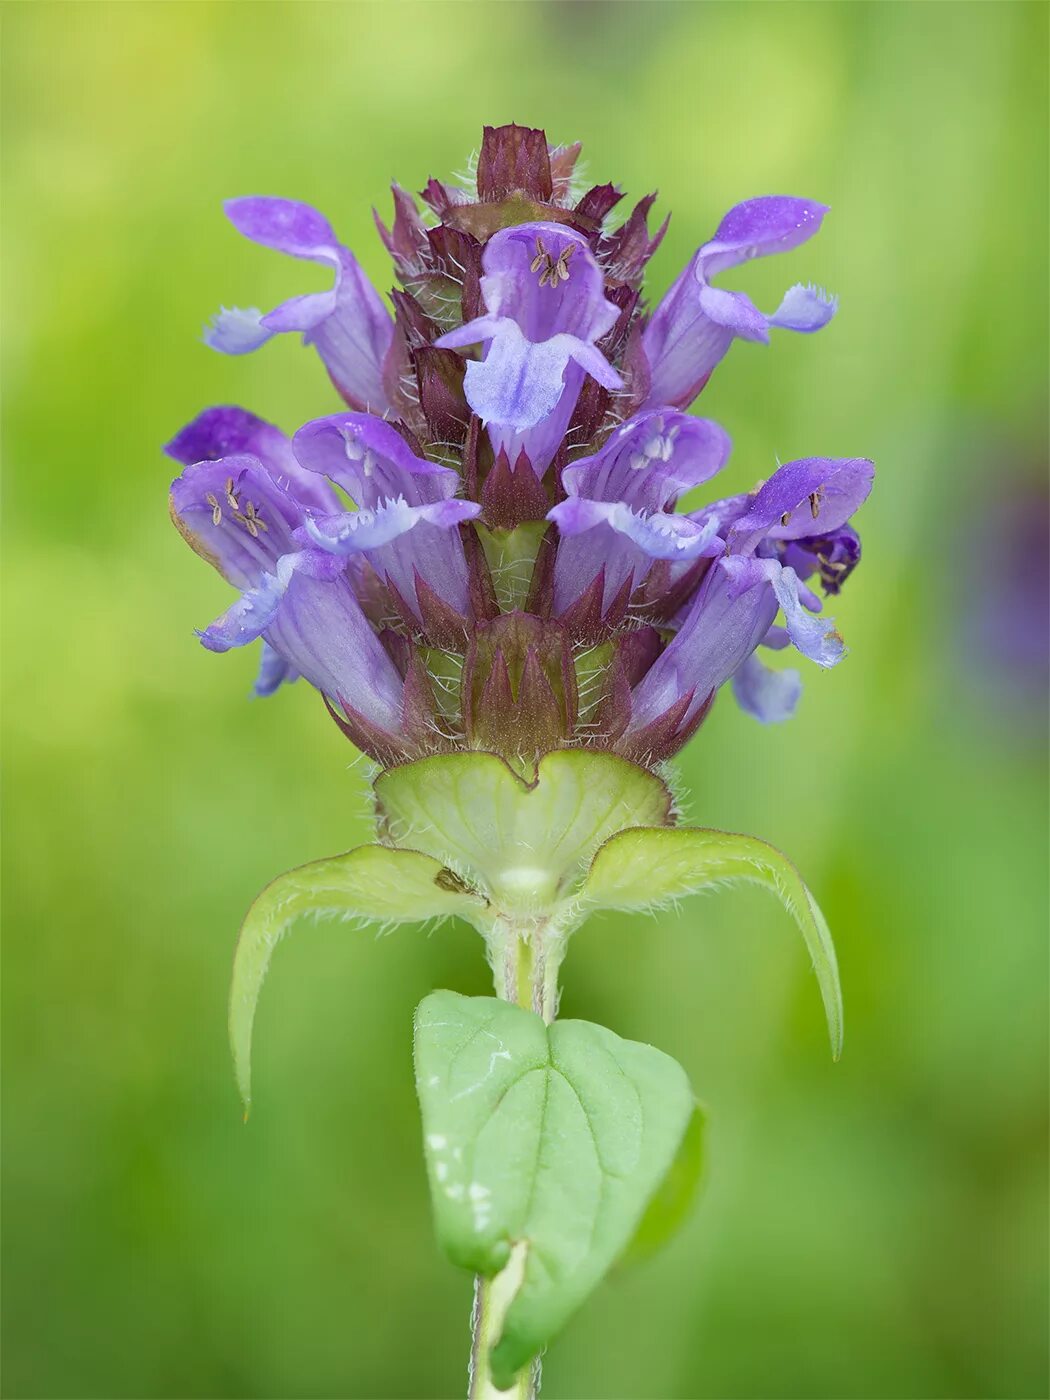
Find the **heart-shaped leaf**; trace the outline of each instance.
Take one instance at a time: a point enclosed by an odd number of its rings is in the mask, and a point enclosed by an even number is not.
[[[665,1178],[652,1198],[620,1262],[630,1264],[643,1261],[659,1251],[678,1231],[687,1218],[697,1196],[704,1171],[706,1119],[703,1110],[697,1105]]]
[[[584,904],[615,909],[646,909],[711,887],[736,882],[754,882],[774,892],[794,918],[804,938],[815,970],[825,1009],[834,1058],[841,1055],[843,1027],[842,999],[834,947],[825,919],[794,865],[777,849],[753,837],[705,829],[680,827],[629,829],[612,836],[596,853],[580,896]]]
[[[587,1022],[560,1021],[548,1026],[539,1016],[512,1004],[439,990],[423,1000],[416,1014],[416,1075],[423,1116],[425,1146],[439,1243],[454,1263],[490,1278],[501,1272],[514,1255],[520,1280],[507,1309],[500,1336],[487,1360],[495,1387],[508,1388],[517,1372],[544,1347],[624,1251],[671,1166],[694,1113],[695,1103],[684,1070],[665,1054]]]
[[[304,914],[387,924],[417,922],[459,913],[469,918],[483,908],[482,901],[431,857],[412,850],[398,850],[368,844],[336,857],[305,864],[276,878],[256,898],[243,922],[235,955],[229,1007],[229,1030],[238,1086],[248,1115],[251,1092],[250,1069],[252,1033],[257,1001],[274,949],[295,919]]]

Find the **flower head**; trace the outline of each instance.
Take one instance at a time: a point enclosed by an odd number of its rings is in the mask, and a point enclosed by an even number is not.
[[[231,606],[199,635],[218,652],[261,639],[260,695],[301,675],[317,688],[348,737],[383,765],[452,750],[491,750],[524,770],[555,748],[599,747],[651,765],[680,749],[727,680],[743,708],[764,722],[788,717],[800,696],[797,672],[766,668],[756,652],[791,646],[823,668],[838,663],[845,646],[811,584],[836,595],[861,556],[850,518],[869,492],[873,468],[863,459],[808,458],[781,466],[754,491],[681,513],[678,498],[713,481],[730,454],[730,439],[715,422],[685,413],[735,338],[766,342],[772,327],[813,332],[832,319],[835,299],[799,284],[770,316],[721,283],[722,275],[748,258],[789,251],[818,231],[827,209],[811,201],[771,195],[733,208],[650,313],[641,299],[642,274],[665,229],[649,235],[647,196],[617,229],[609,216],[622,196],[611,184],[576,190],[577,147],[551,147],[542,131],[513,126],[486,128],[471,189],[431,180],[422,194],[428,215],[396,184],[392,226],[376,221],[400,282],[387,306],[321,214],[293,201],[256,197],[231,201],[226,210],[238,232],[267,247],[332,268],[332,289],[292,298],[271,311],[221,311],[206,336],[213,348],[240,355],[284,331],[299,331],[318,352],[346,407],[301,426],[292,438],[240,408],[209,409],[179,433],[166,450],[185,467],[172,486],[172,516],[187,539],[240,593]]]

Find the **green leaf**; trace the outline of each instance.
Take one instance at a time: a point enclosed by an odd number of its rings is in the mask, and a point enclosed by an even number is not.
[[[668,1173],[650,1202],[629,1245],[621,1258],[621,1263],[630,1264],[645,1260],[660,1250],[677,1232],[688,1216],[695,1201],[704,1172],[706,1118],[702,1109],[697,1105]]]
[[[818,905],[792,863],[777,849],[755,838],[712,830],[680,827],[671,829],[636,829],[615,834],[597,851],[581,893],[581,900],[595,906],[620,909],[644,909],[716,886],[737,882],[754,882],[776,893],[802,932],[814,967],[823,1000],[834,1059],[841,1055],[843,1027],[842,999],[834,947],[828,927]]]
[[[490,1278],[501,1271],[514,1253],[525,1258],[521,1281],[507,1312],[501,1336],[489,1359],[493,1380],[500,1389],[551,1339],[629,1244],[648,1205],[667,1174],[696,1107],[685,1073],[672,1059],[654,1048],[621,1039],[609,1030],[586,1022],[558,1021],[548,1027],[539,1016],[512,1004],[439,990],[423,1000],[416,1014],[416,1076],[423,1117],[425,1147],[439,1243],[454,1263]]]
[[[486,751],[436,755],[384,771],[374,786],[384,833],[394,844],[427,852],[480,888],[499,912],[526,915],[549,912],[558,901],[570,897],[585,874],[595,850],[612,834],[626,827],[658,826],[670,820],[671,796],[661,780],[643,768],[614,754],[576,749],[552,751],[541,759],[535,781],[528,783],[514,773],[503,760]]]
[[[234,961],[229,1010],[229,1030],[237,1080],[247,1116],[251,1095],[250,1070],[252,1032],[257,1002],[274,948],[294,921],[302,914],[374,921],[383,924],[426,920],[453,914],[474,915],[483,903],[434,859],[418,852],[367,844],[342,855],[304,865],[278,877],[266,887],[251,906],[241,928]]]

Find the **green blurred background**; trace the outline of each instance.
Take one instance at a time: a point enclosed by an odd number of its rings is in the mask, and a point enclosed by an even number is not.
[[[683,1061],[712,1113],[707,1191],[684,1232],[659,1258],[606,1283],[547,1355],[545,1396],[573,1397],[1046,1397],[1045,413],[1047,272],[1046,6],[1039,4],[584,4],[16,3],[4,12],[6,611],[5,1393],[11,1397],[442,1397],[463,1393],[470,1282],[441,1261],[431,1237],[410,1064],[411,1009],[431,987],[487,991],[479,939],[463,926],[375,938],[342,926],[305,927],[282,948],[260,1009],[254,1121],[242,1127],[225,1044],[224,1003],[234,931],[252,895],[276,872],[367,838],[367,774],[304,687],[249,703],[255,657],[207,655],[191,632],[226,606],[227,592],[167,524],[162,441],[206,403],[239,401],[288,428],[337,406],[320,365],[288,337],[246,360],[218,357],[200,343],[201,322],[222,303],[269,305],[326,277],[240,241],[220,215],[224,196],[280,192],[321,206],[384,289],[391,278],[368,211],[393,176],[410,188],[463,165],[484,123],[517,120],[584,143],[590,172],[675,211],[649,282],[659,292],[732,203],[756,193],[797,192],[834,206],[817,241],[732,278],[768,307],[793,280],[815,278],[841,293],[840,317],[822,336],[736,346],[701,400],[735,437],[732,489],[799,455],[873,455],[879,483],[860,520],[866,559],[836,609],[853,654],[833,674],[806,667],[802,711],[787,728],[760,728],[724,699],[679,764],[694,821],[763,835],[793,855],[824,904],[838,943],[847,1002],[846,1057],[830,1064],[816,988],[788,919],[762,893],[725,893],[651,921],[603,916],[578,935],[565,968],[564,1010],[659,1045]]]

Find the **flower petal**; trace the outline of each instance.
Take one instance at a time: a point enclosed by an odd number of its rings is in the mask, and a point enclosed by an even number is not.
[[[789,251],[811,238],[820,230],[828,205],[791,196],[762,196],[745,201],[733,207],[723,218],[714,236],[701,250],[709,277],[753,258]]]
[[[361,509],[307,523],[298,540],[348,556],[368,551],[372,567],[393,589],[419,623],[425,612],[416,592],[418,579],[461,620],[469,614],[468,570],[457,525],[480,514],[479,505],[452,497],[460,479],[456,472],[415,456],[401,435],[390,425],[367,414],[342,414],[316,420],[300,429],[292,443],[301,465],[309,470],[326,474],[352,497]]]
[[[449,332],[434,343],[440,348],[458,348],[483,342],[487,347],[483,359],[467,363],[464,390],[469,405],[488,427],[495,452],[504,449],[513,462],[523,450],[539,474],[547,467],[567,428],[586,374],[611,391],[622,388],[622,379],[594,344],[618,321],[620,310],[604,296],[604,276],[585,239],[564,225],[539,222],[502,229],[487,242],[482,259],[484,274],[480,283],[487,314]]]
[[[258,697],[263,698],[273,694],[283,684],[289,684],[300,678],[298,672],[267,642],[263,640],[258,675],[253,687],[253,693]]]
[[[547,517],[557,523],[562,534],[571,537],[603,525],[631,540],[648,558],[679,561],[692,560],[702,556],[714,557],[722,552],[724,547],[713,521],[701,526],[685,515],[658,511],[648,514],[636,513],[622,502],[603,502],[577,498],[571,498],[554,507]]]
[[[282,556],[273,572],[264,574],[256,586],[245,591],[228,610],[200,634],[202,644],[211,651],[224,652],[262,637],[287,664],[330,698],[349,703],[372,724],[395,731],[400,723],[402,681],[387,653],[362,612],[345,577],[324,578],[318,559],[327,559],[341,569],[341,561],[305,550]]]
[[[837,306],[833,299],[808,287],[793,286],[771,318],[757,309],[745,294],[710,286],[710,279],[722,271],[752,258],[790,250],[811,237],[820,227],[827,206],[781,195],[746,201],[728,212],[713,238],[696,252],[659,304],[643,333],[642,344],[650,372],[650,391],[645,404],[685,407],[696,397],[735,337],[760,342],[768,342],[770,326],[812,332],[829,322]]]
[[[338,497],[324,481],[300,466],[292,449],[292,443],[278,428],[244,409],[234,406],[219,406],[204,410],[172,439],[164,449],[169,456],[186,465],[238,455],[250,454],[262,463],[277,486],[285,490],[303,507],[324,513],[336,511],[339,506]]]
[[[256,456],[237,454],[214,461],[204,461],[188,466],[171,485],[171,509],[173,520],[191,547],[239,589],[254,588],[265,574],[273,571],[280,557],[294,549],[292,531],[302,522],[303,508],[287,489],[279,486]]]
[[[322,474],[346,491],[361,509],[373,509],[384,501],[402,499],[409,505],[427,504],[450,497],[459,485],[459,473],[416,456],[398,431],[389,424],[367,413],[341,413],[313,420],[299,429],[293,439],[294,454],[305,471]]]
[[[638,415],[613,434],[601,451],[563,471],[562,480],[569,495],[547,514],[561,532],[554,571],[554,608],[560,615],[582,595],[604,569],[604,606],[608,606],[630,575],[630,592],[640,585],[654,559],[683,563],[722,552],[717,521],[677,515],[665,510],[684,491],[710,478],[724,464],[730,449],[730,439],[716,423],[665,410],[655,410]]]
[[[838,663],[845,654],[845,645],[832,619],[814,615],[807,608],[820,607],[819,600],[807,589],[793,569],[772,558],[745,558],[737,555],[727,557],[720,561],[720,567],[730,579],[730,591],[740,596],[753,591],[766,592],[763,583],[768,584],[784,616],[786,629],[797,650],[822,667],[828,668]]]
[[[763,639],[777,614],[777,599],[760,574],[754,577],[749,586],[740,586],[743,581],[730,576],[723,561],[710,569],[679,631],[634,691],[630,730],[643,728],[685,697],[692,697],[686,720],[743,664]]]
[[[558,405],[565,388],[565,370],[573,360],[608,387],[620,387],[622,380],[596,350],[570,335],[560,334],[535,344],[527,340],[515,322],[506,318],[501,321],[491,337],[485,359],[467,363],[464,391],[471,408],[484,423],[515,431],[532,428],[550,415]]]
[[[483,252],[481,288],[486,309],[491,315],[514,320],[529,341],[538,342],[565,333],[591,343],[601,338],[617,321],[620,310],[604,296],[604,276],[585,238],[563,224],[538,222],[513,226],[497,232],[487,243]]]
[[[636,511],[661,510],[680,495],[716,475],[728,458],[731,446],[729,437],[716,422],[666,410],[649,410],[633,417],[612,435],[602,449],[593,456],[578,461],[562,472],[562,481],[570,497],[585,497],[597,501],[622,501]]]
[[[866,459],[807,458],[788,463],[778,469],[754,496],[747,511],[731,525],[727,539],[733,553],[750,553],[762,539],[789,540],[826,535],[840,528],[868,496],[873,481],[874,464]]]
[[[802,690],[801,678],[796,670],[775,670],[766,666],[755,652],[738,667],[731,679],[734,695],[740,707],[762,723],[777,723],[789,719],[795,712]]]
[[[421,523],[428,523],[444,530],[477,516],[482,508],[477,503],[456,499],[443,500],[433,504],[410,506],[402,498],[381,503],[376,509],[342,513],[308,519],[296,536],[331,554],[344,556],[370,552],[388,545]]]
[[[787,291],[778,309],[769,320],[770,326],[805,333],[811,333],[822,328],[835,316],[838,306],[838,298],[812,285],[796,284]]]
[[[268,313],[236,310],[221,312],[205,336],[209,344],[225,353],[240,354],[256,349],[277,332],[304,331],[306,342],[315,345],[341,395],[354,407],[384,412],[390,407],[382,382],[383,365],[393,337],[393,319],[350,251],[340,243],[327,221],[312,207],[295,201],[263,197],[249,197],[228,202],[225,209],[232,223],[246,238],[287,254],[332,266],[336,279],[331,291],[294,297]]]

